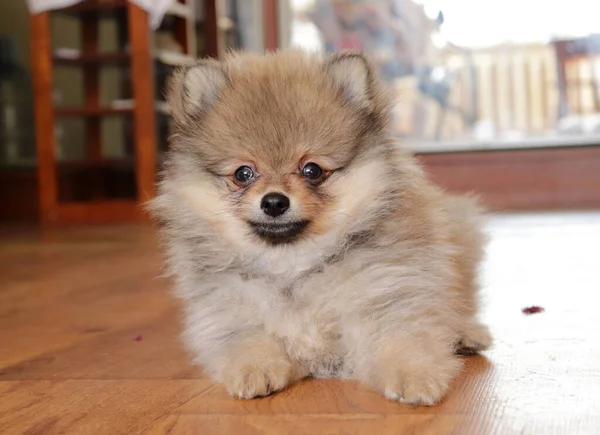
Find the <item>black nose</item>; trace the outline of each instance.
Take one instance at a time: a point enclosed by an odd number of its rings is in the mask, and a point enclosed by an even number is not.
[[[272,217],[276,217],[281,215],[286,212],[290,205],[289,197],[279,193],[268,193],[262,198],[261,203],[261,207],[265,214]]]

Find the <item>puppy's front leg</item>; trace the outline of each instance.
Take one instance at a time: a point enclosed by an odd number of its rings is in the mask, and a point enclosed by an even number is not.
[[[447,392],[450,383],[460,370],[461,362],[455,353],[452,336],[442,324],[437,324],[429,319],[416,317],[392,324],[386,322],[385,326],[376,329],[376,333],[367,339],[363,349],[358,352],[360,356],[356,373],[360,379],[382,393],[389,399],[415,405],[433,405],[439,402]]]
[[[288,385],[302,377],[299,369],[295,363],[290,359],[282,345],[272,337],[255,335],[235,338],[219,351],[219,357],[215,368],[216,380],[224,385],[230,395],[238,398],[247,399],[264,396],[283,389]]]

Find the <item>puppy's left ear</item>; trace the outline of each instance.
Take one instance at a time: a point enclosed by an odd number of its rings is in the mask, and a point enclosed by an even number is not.
[[[346,100],[362,108],[373,109],[373,107],[376,89],[375,76],[372,65],[365,56],[359,53],[348,52],[331,55],[326,62],[326,70],[336,86]]]

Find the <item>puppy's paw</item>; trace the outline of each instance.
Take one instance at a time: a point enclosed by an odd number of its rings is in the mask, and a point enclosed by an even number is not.
[[[475,354],[482,351],[487,350],[493,345],[493,337],[487,326],[476,322],[472,322],[463,331],[461,339],[457,346],[457,353],[465,355]]]
[[[253,364],[242,364],[231,367],[224,373],[222,381],[228,392],[231,396],[242,399],[248,399],[265,396],[285,388],[292,380],[292,365],[283,359],[269,361],[257,362]]]
[[[300,377],[300,373],[283,348],[277,342],[267,339],[252,340],[237,346],[234,351],[229,353],[225,362],[221,365],[218,375],[218,379],[226,388],[230,395],[243,399],[265,396],[282,389]]]
[[[404,379],[394,383],[385,389],[384,394],[387,399],[407,404],[418,406],[431,406],[437,404],[443,397],[449,385],[445,383],[435,379],[430,380]]]
[[[460,370],[461,364],[458,358],[449,356],[439,361],[433,361],[422,358],[412,361],[410,365],[401,365],[395,370],[382,378],[383,391],[386,398],[403,403],[420,406],[431,406],[440,402],[446,394],[450,383]]]

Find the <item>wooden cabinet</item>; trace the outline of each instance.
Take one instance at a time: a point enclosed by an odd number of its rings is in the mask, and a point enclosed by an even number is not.
[[[41,221],[47,223],[124,221],[144,218],[142,204],[153,197],[157,172],[169,132],[170,117],[164,101],[163,91],[166,78],[173,67],[194,61],[197,55],[193,8],[186,0],[179,0],[169,10],[161,28],[154,32],[150,30],[148,13],[128,0],[88,0],[64,9],[31,15],[31,57],[35,104],[35,128],[38,162],[39,210]],[[56,97],[58,91],[55,77],[57,68],[80,70],[80,105],[62,104]],[[81,44],[77,49],[58,47],[53,43],[53,38],[61,29],[52,27],[52,15],[72,16],[78,22]],[[116,50],[106,51],[100,49],[100,26],[104,20],[112,20]],[[112,86],[117,88],[117,96],[106,101],[102,73],[107,67],[120,72],[112,76]],[[64,150],[76,142],[75,132],[81,132],[80,148],[66,156]],[[108,136],[106,125],[112,119],[121,131]],[[79,124],[79,128],[73,128],[61,134],[57,127],[68,122]],[[123,145],[115,151],[109,142],[117,134]]]

